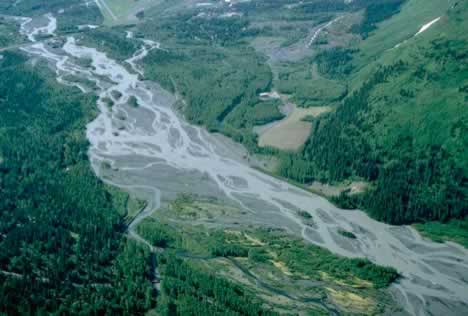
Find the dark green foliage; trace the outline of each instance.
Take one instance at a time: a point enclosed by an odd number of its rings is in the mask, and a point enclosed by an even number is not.
[[[160,270],[163,280],[161,284],[162,295],[158,309],[161,315],[254,315],[276,315],[276,313],[266,310],[262,306],[261,301],[257,300],[254,295],[250,293],[243,287],[237,285],[226,280],[196,269],[181,259],[168,255],[163,255],[158,257],[158,261],[160,265]]]
[[[335,113],[317,121],[313,135],[306,144],[303,153],[304,159],[314,161],[319,169],[328,171],[328,179],[335,181],[342,180],[352,175],[354,170],[358,170],[357,174],[371,180],[375,179],[377,173],[375,161],[363,156],[364,155],[369,155],[370,147],[369,140],[362,136],[362,131],[359,130],[358,125],[363,123],[363,118],[361,114],[368,109],[368,105],[369,93],[373,86],[383,82],[394,72],[405,66],[400,63],[392,67],[382,69],[376,73],[376,75],[359,90],[345,100],[344,104],[337,109]],[[353,122],[353,124],[347,124],[347,122]]]
[[[156,219],[147,219],[142,223],[138,226],[137,231],[147,240],[155,246],[162,248],[172,247],[176,248],[181,246],[180,238],[177,238],[177,235],[173,228],[168,225],[159,223]]]
[[[145,76],[149,79],[159,82],[163,87],[179,94],[186,101],[181,106],[186,118],[192,123],[203,125],[213,132],[220,132],[228,136],[252,149],[256,148],[256,137],[251,128],[257,124],[263,124],[282,117],[274,102],[259,102],[258,93],[270,90],[272,75],[264,57],[258,54],[247,43],[258,31],[250,22],[250,18],[246,16],[226,18],[209,17],[200,17],[197,10],[186,10],[177,15],[164,15],[157,19],[147,21],[138,27],[140,34],[164,42],[168,50],[152,50],[143,61],[145,68]]]
[[[92,172],[86,156],[88,145],[84,136],[85,124],[94,116],[95,97],[81,94],[78,90],[59,86],[45,68],[27,66],[22,56],[15,53],[5,53],[0,63],[0,269],[16,274],[8,276],[0,272],[0,311],[11,315],[44,313],[121,314],[141,314],[152,305],[151,287],[145,279],[146,261],[147,256],[133,245],[122,243],[122,219],[116,209],[119,204]]]
[[[344,11],[349,8],[344,1],[326,0],[316,0],[312,1],[307,1],[300,4],[293,9],[300,17],[301,15],[306,16],[311,14],[324,13]]]
[[[248,256],[249,260],[256,262],[266,263],[267,262],[271,259],[270,258],[266,252],[261,249],[257,248],[251,248],[248,253]]]
[[[342,231],[341,229],[337,232],[341,235],[347,238],[354,239],[356,239],[357,238],[355,234],[351,232],[343,230]]]
[[[319,72],[324,75],[329,76],[333,78],[338,77],[343,77],[350,74],[353,69],[351,64],[352,58],[352,54],[356,52],[350,49],[340,48],[331,48],[333,49],[326,50],[320,53],[315,59],[317,63]]]
[[[280,120],[284,118],[284,116],[278,109],[281,104],[280,100],[271,100],[267,101],[262,101],[256,104],[251,107],[244,107],[243,120],[249,122],[246,126],[257,125],[261,125],[273,122],[274,121]]]
[[[237,245],[223,244],[225,245],[219,245],[216,247],[212,249],[212,253],[214,256],[227,257],[247,257],[248,255],[248,249],[245,248],[241,246]]]
[[[20,1],[10,0],[3,0],[0,5],[0,11],[3,12],[21,13],[25,16],[32,15],[38,15],[45,14],[49,12],[57,11],[63,8],[65,4],[69,3],[75,5],[80,3],[80,0],[24,0]]]
[[[292,242],[288,237],[284,237],[266,232],[261,232],[262,235],[260,239],[276,252],[278,257],[291,271],[315,276],[321,271],[339,280],[346,280],[349,278],[357,277],[372,282],[376,288],[386,287],[398,278],[398,273],[392,268],[383,267],[375,265],[366,259],[351,259],[337,256],[325,249],[299,241]]]
[[[466,218],[457,220],[455,219],[448,221],[444,223],[438,222],[429,222],[415,225],[417,229],[421,232],[423,236],[430,238],[438,242],[453,241],[458,243],[462,245],[466,248],[468,248],[468,217],[464,217]]]
[[[138,226],[137,230],[146,239],[151,242],[154,246],[162,248],[169,248],[175,250],[189,250],[191,242],[202,244],[201,251],[207,255],[225,257],[248,257],[248,249],[239,245],[233,244],[227,242],[224,234],[220,232],[216,232],[210,233],[208,242],[204,237],[196,233],[192,234],[185,232],[183,233],[177,232],[177,228],[165,223],[160,222],[155,219],[147,219]]]
[[[466,82],[466,41],[437,39],[422,47],[408,62],[398,61],[389,66],[381,67],[358,89],[354,91],[334,113],[316,120],[313,133],[300,155],[284,158],[280,170],[281,174],[302,182],[307,182],[314,178],[323,178],[329,181],[340,181],[355,175],[375,183],[375,187],[363,196],[349,197],[342,195],[335,200],[343,207],[352,208],[359,206],[366,209],[378,219],[397,224],[429,220],[445,220],[464,217],[468,213],[467,196],[468,170],[466,165],[467,123],[468,112],[463,104],[465,96],[463,90],[450,88],[461,86]],[[413,92],[401,93],[402,86]]]
[[[52,13],[57,18],[59,31],[77,31],[77,26],[84,24],[101,24],[103,20],[102,16],[98,8],[92,5],[88,6],[85,6],[82,0],[24,0],[20,1],[12,0],[2,0],[0,3],[0,14],[19,16],[37,16],[49,13]],[[58,14],[58,12],[63,9],[63,13]]]
[[[349,190],[348,190],[341,192],[338,196],[334,196],[330,199],[334,204],[343,209],[355,209],[359,208],[361,199],[360,200],[360,195],[354,194],[350,194]]]
[[[301,249],[285,249],[280,252],[280,257],[291,269],[306,273],[313,273],[313,271],[324,271],[331,274],[338,279],[346,279],[351,274],[365,280],[371,281],[378,288],[388,286],[399,277],[397,273],[393,268],[385,268],[377,266],[365,259],[348,259],[335,257],[326,250],[318,248],[314,250],[317,254],[312,257],[304,257]]]
[[[240,17],[228,18],[217,18],[209,19],[202,17],[193,16],[191,12],[184,15],[179,15],[176,20],[170,21],[173,23],[166,23],[162,26],[165,30],[173,33],[180,40],[198,40],[213,42],[222,45],[231,45],[235,42],[245,37],[254,35],[258,32],[256,29],[248,27],[248,20]]]
[[[107,107],[112,108],[114,106],[114,102],[111,98],[107,97],[103,98],[102,100]]]
[[[298,215],[299,215],[304,218],[307,219],[311,219],[312,217],[312,216],[309,212],[303,211],[298,211]]]
[[[400,7],[407,0],[354,0],[349,3],[343,1],[329,0],[317,0],[301,1],[298,5],[297,1],[284,0],[266,1],[257,0],[239,4],[238,9],[248,14],[253,11],[259,12],[260,10],[269,14],[280,11],[288,4],[295,4],[292,10],[290,17],[287,13],[281,12],[290,20],[306,20],[321,14],[326,14],[350,11],[354,11],[365,10],[364,19],[361,25],[356,27],[356,31],[365,37],[376,28],[376,24],[386,19],[399,12]],[[326,23],[330,18],[325,17],[320,23]]]
[[[139,106],[137,98],[134,96],[130,96],[128,100],[128,105],[132,107],[137,108]]]
[[[153,50],[144,60],[147,77],[160,83],[166,88],[181,94],[187,102],[187,106],[182,109],[186,118],[193,123],[206,125],[209,130],[222,132],[238,141],[243,142],[251,148],[255,148],[255,139],[252,130],[253,125],[266,122],[282,117],[274,102],[259,102],[258,94],[268,89],[271,82],[271,73],[263,59],[257,56],[252,49],[241,45],[227,52],[216,48],[205,48],[194,46],[188,49],[174,50],[169,53],[161,50]]]
[[[339,81],[326,78],[321,76],[315,68],[315,60],[306,60],[298,63],[286,63],[282,65],[282,69],[279,74],[278,79],[275,85],[279,92],[283,94],[291,95],[291,101],[301,107],[320,106],[329,105],[341,100],[346,94],[347,90],[346,85]]]
[[[292,179],[301,183],[308,183],[312,182],[315,178],[315,174],[316,174],[313,162],[306,160],[299,155],[291,154],[280,154],[280,163],[279,167],[277,171],[281,176]]]
[[[124,30],[121,28],[104,28],[100,28],[91,30],[83,34],[82,42],[83,44],[91,47],[96,47],[100,51],[104,52],[114,59],[120,60],[124,60],[132,56],[141,45],[141,44],[136,41],[127,39]]]
[[[376,29],[378,23],[383,21],[396,14],[399,12],[401,5],[407,0],[380,0],[376,1],[370,0],[363,0],[357,2],[366,2],[370,3],[366,7],[363,22],[354,30],[361,34],[364,38],[368,37],[369,33]]]
[[[64,12],[60,14],[56,14],[58,31],[63,33],[72,32],[78,32],[79,30],[78,25],[99,25],[103,23],[103,18],[98,8],[96,7],[83,5],[83,2],[79,2],[79,4],[73,4],[65,8]],[[71,1],[67,1],[68,5]]]
[[[212,240],[210,249],[212,256],[225,257],[247,257],[249,254],[249,249],[239,244],[232,243],[227,241],[225,234],[220,232],[212,234]]]

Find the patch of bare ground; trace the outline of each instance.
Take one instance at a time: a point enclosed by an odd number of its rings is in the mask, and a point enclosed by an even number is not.
[[[290,102],[289,105],[292,109],[286,118],[278,122],[267,129],[261,132],[258,141],[258,145],[261,147],[272,147],[283,150],[290,151],[297,151],[306,141],[311,133],[312,123],[303,120],[308,117],[316,117],[324,113],[330,112],[332,108],[328,106],[304,108],[300,108]]]
[[[352,26],[360,23],[363,17],[363,12],[361,11],[359,12],[342,15],[340,19],[326,28],[319,34],[314,42],[311,46],[312,49],[316,48],[325,49],[330,49],[336,47],[349,47],[360,40],[360,35],[352,33]]]
[[[355,181],[337,184],[335,185],[322,183],[315,180],[309,187],[310,190],[319,194],[323,196],[330,197],[337,196],[341,194],[342,192],[349,191],[349,194],[356,194],[364,192],[369,186],[369,182],[359,181]]]

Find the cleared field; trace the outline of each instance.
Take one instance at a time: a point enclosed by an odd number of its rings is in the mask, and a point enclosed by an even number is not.
[[[360,55],[356,55],[356,59],[355,63],[359,66],[365,65],[372,61],[375,57],[392,48],[413,36],[423,25],[445,14],[448,8],[453,5],[452,1],[442,0],[435,0],[431,1],[421,0],[412,0],[405,3],[402,7],[400,13],[378,25],[379,31],[373,33],[367,40],[362,42],[359,46]]]
[[[299,149],[305,142],[310,135],[312,124],[309,122],[302,120],[309,116],[315,117],[323,113],[331,111],[331,107],[325,106],[321,107],[299,108],[295,105],[292,105],[293,109],[287,117],[263,132],[259,137],[258,145],[261,147],[274,147],[282,150],[295,151]]]
[[[109,25],[122,24],[131,22],[135,22],[137,20],[135,16],[136,13],[154,6],[162,2],[159,0],[95,0],[100,9],[105,19],[105,23]]]

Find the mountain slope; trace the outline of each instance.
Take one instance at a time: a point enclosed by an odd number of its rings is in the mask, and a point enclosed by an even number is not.
[[[467,104],[468,92],[468,44],[466,35],[468,6],[466,2],[457,2],[439,21],[426,31],[387,52],[378,60],[356,75],[349,86],[355,87],[334,114],[315,122],[315,131],[301,153],[301,159],[312,163],[310,178],[320,177],[330,181],[338,181],[352,177],[364,178],[372,183],[371,189],[360,198],[357,204],[367,209],[377,218],[392,223],[406,223],[424,220],[445,220],[451,218],[461,218],[468,214],[467,195],[468,171],[467,140],[468,112]]]

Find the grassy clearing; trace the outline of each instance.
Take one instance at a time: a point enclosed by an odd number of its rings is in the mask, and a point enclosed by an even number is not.
[[[450,241],[455,242],[460,244],[466,248],[468,248],[468,216],[464,220],[452,220],[448,222],[444,223],[438,222],[431,222],[420,224],[414,225],[416,229],[420,231],[423,236],[431,239],[437,242],[441,242]]]
[[[374,32],[364,41],[360,43],[359,48],[360,52],[353,61],[359,68],[374,60],[378,56],[382,55],[385,51],[394,47],[398,44],[412,37],[423,25],[436,18],[445,14],[454,1],[440,0],[427,1],[425,0],[410,0],[403,5],[400,13],[383,22],[378,25],[378,30]]]
[[[115,14],[109,6],[108,3],[108,1],[104,0],[97,0],[98,6],[102,15],[104,18],[104,22],[106,25],[110,25],[114,23],[116,23],[116,16]]]
[[[139,1],[129,0],[99,0],[102,2],[106,2],[106,3],[113,13],[117,16],[123,16],[129,12],[138,2]]]
[[[349,311],[349,312],[353,312],[361,314],[366,314],[373,309],[374,301],[368,297],[364,297],[354,293],[345,291],[337,290],[330,288],[326,288],[327,293],[336,304]]]
[[[316,117],[324,113],[331,111],[331,107],[326,106],[322,107],[299,108],[293,104],[293,110],[286,118],[266,131],[259,137],[258,144],[261,147],[274,147],[282,150],[295,151],[299,149],[306,141],[310,134],[312,126],[311,122],[304,121],[305,118],[310,117]]]
[[[138,12],[143,12],[148,9],[161,3],[163,1],[155,0],[98,0],[101,12],[104,17],[104,23],[107,25],[116,25],[129,23],[139,21],[135,16]]]

